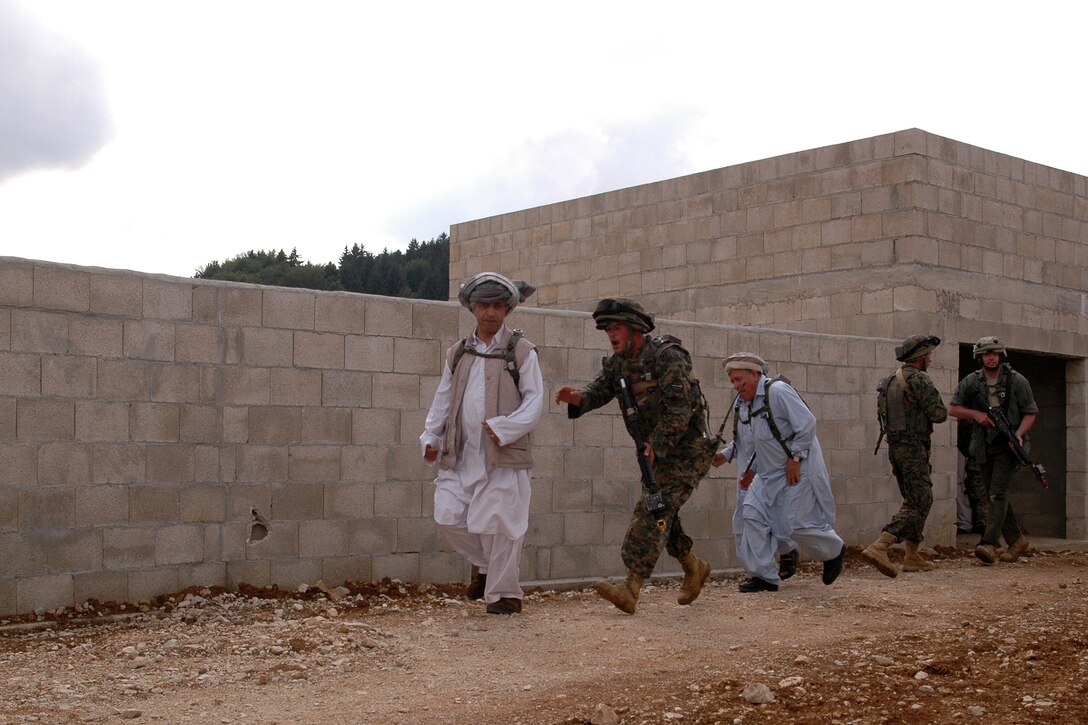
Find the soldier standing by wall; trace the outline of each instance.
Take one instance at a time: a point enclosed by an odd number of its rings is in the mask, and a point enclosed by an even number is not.
[[[979,467],[989,499],[985,530],[975,552],[976,557],[987,564],[993,564],[997,557],[996,548],[1003,535],[1009,548],[999,556],[1002,561],[1014,562],[1030,545],[1023,534],[1008,498],[1012,477],[1019,462],[999,437],[988,435],[994,428],[994,423],[982,407],[987,405],[1004,411],[1013,433],[1026,450],[1029,445],[1027,436],[1034,424],[1038,411],[1029,381],[1005,362],[1006,348],[999,338],[989,335],[978,340],[972,349],[975,360],[981,360],[982,368],[964,377],[960,382],[949,407],[949,413],[954,417],[975,422],[970,451],[971,457]]]
[[[693,377],[690,355],[670,336],[648,337],[654,326],[654,318],[632,299],[601,299],[593,314],[597,329],[606,331],[614,355],[603,360],[603,367],[594,380],[581,390],[566,385],[557,391],[555,402],[568,404],[568,417],[574,419],[621,396],[620,379],[630,388],[637,404],[637,421],[663,506],[659,512],[650,511],[645,483],[622,546],[621,555],[629,574],[619,586],[603,580],[596,584],[597,593],[623,611],[633,615],[644,580],[651,575],[663,548],[681,563],[685,574],[677,602],[685,606],[695,601],[710,573],[710,565],[693,554],[691,541],[681,526],[679,511],[708,470],[715,450],[707,439],[705,405],[698,381]]]
[[[888,547],[900,541],[905,542],[906,554],[903,565],[903,572],[931,571],[935,566],[919,555],[918,549],[923,539],[923,529],[933,503],[930,456],[933,424],[947,421],[948,412],[935,386],[926,371],[931,363],[933,350],[940,344],[940,339],[934,336],[915,335],[904,340],[896,349],[896,359],[903,364],[895,373],[883,379],[878,387],[878,417],[881,423],[881,432],[888,437],[888,455],[903,501],[900,509],[884,528],[879,538],[862,551],[863,555],[888,577],[895,577],[899,571],[886,555]]]
[[[536,290],[531,285],[487,272],[474,276],[461,287],[458,301],[477,318],[474,333],[447,350],[441,381],[433,399],[420,440],[425,460],[439,463],[439,472],[435,482],[434,519],[450,544],[470,562],[472,574],[467,593],[469,599],[485,599],[488,614],[512,614],[521,612],[523,593],[519,583],[520,554],[528,526],[532,458],[530,435],[544,411],[544,390],[535,345],[505,325],[506,315]]]

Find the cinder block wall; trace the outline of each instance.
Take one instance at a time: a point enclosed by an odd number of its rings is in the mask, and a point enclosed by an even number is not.
[[[785,155],[462,223],[451,227],[451,295],[462,279],[488,268],[530,281],[540,289],[531,304],[589,311],[602,296],[634,296],[662,317],[722,324],[900,339],[923,331],[945,340],[938,358],[985,335],[999,335],[1011,349],[1066,359],[1066,472],[1064,503],[1066,536],[1088,538],[1085,366],[1088,350],[1088,178],[915,129]],[[955,386],[945,386],[947,400]]]
[[[491,268],[530,281],[539,288],[534,305],[587,310],[602,296],[635,296],[663,316],[679,319],[882,337],[915,334],[920,319],[952,339],[978,339],[993,322],[1007,326],[1018,347],[1082,357],[1088,354],[1088,329],[1083,298],[1088,288],[1088,178],[913,129],[909,129],[457,224],[451,228],[451,297],[459,280]]]
[[[0,615],[81,602],[88,599],[137,601],[195,585],[280,585],[392,577],[419,582],[461,581],[468,569],[439,537],[431,520],[433,471],[420,458],[418,437],[438,379],[443,350],[471,328],[471,317],[455,304],[213,282],[0,258],[0,573]],[[797,384],[820,419],[819,434],[833,474],[841,531],[851,544],[872,539],[899,504],[885,455],[871,456],[874,382],[889,366],[895,341],[662,320],[661,330],[681,337],[696,356],[696,365],[718,425],[732,396],[718,362],[737,349],[758,350]],[[635,499],[637,469],[629,439],[613,407],[570,422],[563,406],[552,405],[537,432],[531,522],[522,566],[526,581],[583,579],[622,573],[618,549]],[[525,308],[509,319],[539,345],[547,387],[584,382],[596,374],[607,342],[585,313]],[[735,500],[734,469],[712,471],[684,510],[685,527],[697,541],[698,551],[719,569],[735,566],[730,519]],[[929,540],[948,544],[954,524],[951,474],[939,474]],[[937,470],[954,471],[955,460],[948,429],[938,433]],[[950,391],[955,363],[951,350],[935,371],[943,391]],[[674,561],[662,560],[661,572],[678,572]]]

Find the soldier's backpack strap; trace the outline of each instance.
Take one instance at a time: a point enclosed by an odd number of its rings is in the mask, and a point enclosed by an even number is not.
[[[454,348],[450,363],[450,371],[455,371],[460,360],[465,353],[478,357],[490,359],[503,359],[504,367],[509,373],[513,379],[515,386],[519,386],[520,380],[520,374],[515,351],[517,345],[524,335],[523,331],[519,329],[514,329],[511,334],[505,347],[502,351],[494,353],[481,353],[467,346],[467,338],[463,338]]]

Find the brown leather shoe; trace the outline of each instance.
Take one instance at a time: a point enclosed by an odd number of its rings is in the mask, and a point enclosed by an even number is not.
[[[486,586],[486,573],[480,573],[479,568],[475,566],[471,566],[471,578],[466,590],[466,598],[470,600],[478,600],[483,598]]]
[[[503,597],[495,602],[491,603],[486,606],[486,612],[490,614],[512,614],[521,613],[522,609],[522,603],[520,599]]]
[[[993,564],[997,556],[993,545],[979,542],[981,543],[974,550],[976,558],[988,565]]]

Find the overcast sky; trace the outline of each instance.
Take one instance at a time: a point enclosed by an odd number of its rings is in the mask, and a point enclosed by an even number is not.
[[[912,127],[1074,172],[1088,173],[1083,87],[1086,4],[1074,2],[635,2],[410,2],[221,0],[0,0],[0,255],[189,276],[202,265],[253,249],[297,249],[304,260],[336,263],[345,246],[358,243],[375,252],[433,238],[457,222]]]

